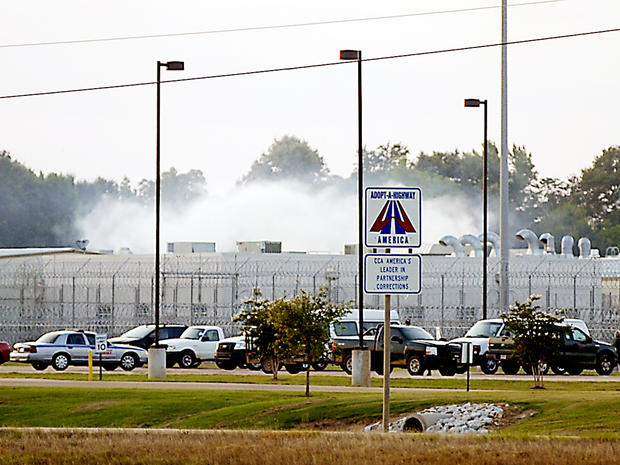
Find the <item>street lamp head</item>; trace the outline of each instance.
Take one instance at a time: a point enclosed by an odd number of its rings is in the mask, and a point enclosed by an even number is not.
[[[340,53],[340,60],[359,60],[361,55],[361,51],[355,50],[341,50]]]
[[[464,106],[467,107],[478,107],[480,106],[482,102],[478,99],[465,99],[464,102]]]
[[[184,70],[184,62],[180,61],[170,61],[166,63],[162,63],[162,66],[164,66],[169,70]]]

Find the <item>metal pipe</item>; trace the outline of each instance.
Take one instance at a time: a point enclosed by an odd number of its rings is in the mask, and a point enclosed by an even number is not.
[[[443,246],[447,246],[452,247],[454,253],[456,257],[464,257],[464,253],[462,245],[456,237],[450,235],[446,235],[439,240],[439,244]]]
[[[460,242],[462,246],[471,245],[474,249],[474,256],[479,257],[483,256],[483,248],[482,244],[476,236],[469,234],[461,235]]]
[[[587,237],[583,237],[578,240],[578,247],[580,251],[579,258],[589,258],[591,254],[591,242]]]
[[[501,152],[500,175],[500,232],[501,242],[500,265],[500,307],[505,311],[509,310],[509,222],[509,187],[508,154],[507,91],[507,28],[507,0],[502,0],[502,38],[501,57],[502,61],[501,72]]]
[[[569,235],[566,235],[562,237],[561,244],[561,254],[563,258],[572,258],[574,257],[573,253],[573,249],[574,241],[573,237]]]
[[[540,235],[539,240],[543,245],[544,243],[544,252],[548,254],[555,254],[555,248],[554,237],[552,234],[548,233],[544,233]]]
[[[541,255],[540,244],[538,238],[531,230],[527,229],[522,229],[517,232],[516,236],[518,239],[526,241],[528,244],[528,253],[532,255]]]

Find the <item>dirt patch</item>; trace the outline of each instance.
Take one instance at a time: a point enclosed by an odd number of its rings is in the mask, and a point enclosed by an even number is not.
[[[536,411],[529,409],[525,410],[517,406],[511,405],[501,405],[503,411],[503,415],[501,418],[497,419],[488,427],[489,431],[498,431],[510,426],[523,422],[536,414]]]

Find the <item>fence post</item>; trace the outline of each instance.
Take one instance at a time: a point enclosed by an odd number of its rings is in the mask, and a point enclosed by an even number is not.
[[[532,276],[530,275],[528,275],[528,299],[532,294]]]
[[[577,304],[576,306],[577,300],[577,288],[576,290],[577,282],[577,275],[574,275],[573,280],[573,307],[575,314],[577,310]]]
[[[190,279],[190,325],[194,326],[194,308],[193,304],[194,300],[194,278],[193,273]]]
[[[441,277],[441,323],[442,331],[444,328],[444,322],[445,302],[445,275],[442,274]]]
[[[71,323],[72,328],[76,328],[75,321],[75,296],[76,292],[75,283],[75,276],[73,276],[72,279],[72,325]]]
[[[112,277],[112,290],[111,288],[112,296],[111,320],[110,328],[113,332],[115,320],[115,276],[114,274]]]

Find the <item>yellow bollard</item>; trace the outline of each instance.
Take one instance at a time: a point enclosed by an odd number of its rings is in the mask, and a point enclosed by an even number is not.
[[[92,349],[89,349],[88,354],[88,381],[92,381],[93,379],[93,354]]]

